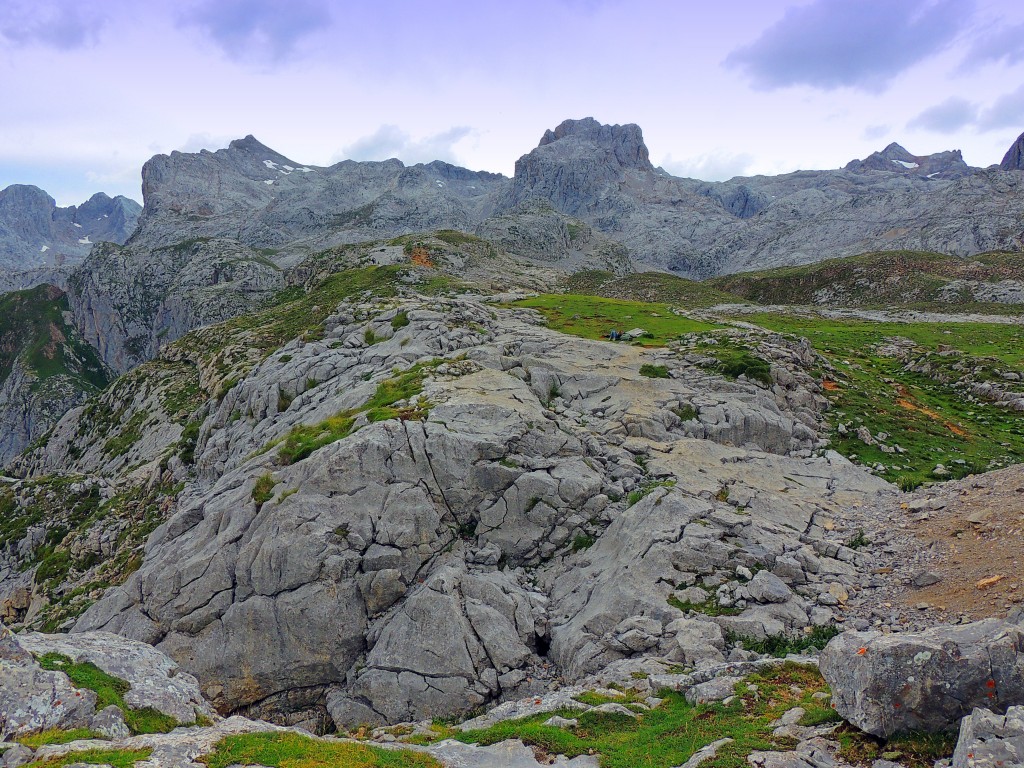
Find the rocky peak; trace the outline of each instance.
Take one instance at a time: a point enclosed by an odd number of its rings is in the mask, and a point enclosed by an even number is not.
[[[923,156],[914,155],[898,143],[893,142],[882,150],[874,153],[863,160],[853,160],[844,167],[847,171],[885,171],[929,178],[957,178],[973,171],[963,160],[961,150],[951,150]]]
[[[615,125],[603,125],[590,116],[579,120],[565,120],[553,130],[549,129],[545,132],[538,146],[543,147],[566,140],[593,145],[611,151],[621,167],[653,172],[654,168],[650,161],[648,150],[644,142],[641,128],[637,124]]]
[[[1004,170],[1024,170],[1024,132],[1017,139],[1007,152],[999,167]]]

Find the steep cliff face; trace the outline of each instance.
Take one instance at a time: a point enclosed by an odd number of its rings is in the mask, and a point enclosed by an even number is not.
[[[161,346],[177,339],[193,328],[222,321],[250,310],[284,286],[282,271],[265,257],[235,241],[199,238],[151,250],[132,244],[126,246],[100,245],[69,279],[68,292],[75,323],[87,341],[98,350],[104,362],[117,373],[123,373],[156,355]]]
[[[1009,149],[1001,162],[1000,166],[1001,170],[1014,171],[1024,170],[1024,134],[1022,134]]]
[[[66,297],[59,289],[48,285],[0,297],[0,465],[5,465],[35,440],[45,434],[67,410],[103,388],[108,383],[108,374],[94,349],[84,342],[71,320]]]
[[[59,208],[51,197],[38,187],[13,184],[0,192],[0,271],[21,272],[32,269],[78,263],[87,255],[93,244],[106,241],[124,243],[134,230],[142,208],[136,202],[121,196],[111,198],[100,192],[81,205]]]

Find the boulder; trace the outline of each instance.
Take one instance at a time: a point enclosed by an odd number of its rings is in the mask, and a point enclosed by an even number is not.
[[[820,656],[821,673],[832,688],[835,711],[861,730],[882,738],[909,731],[936,732],[953,729],[974,707],[984,707],[1003,714],[1010,706],[1024,702],[1024,628],[995,618],[964,625],[935,627],[922,632],[884,635],[877,632],[846,632],[832,640]]]
[[[953,768],[1007,768],[1024,764],[1024,706],[1013,706],[1008,709],[1004,716],[979,707],[961,721],[960,734],[953,760]]]
[[[56,728],[67,729],[88,727],[95,711],[96,695],[93,691],[76,689],[64,673],[43,670],[31,655],[22,648],[17,638],[4,626],[0,625],[0,736],[0,740]]]
[[[755,574],[752,580],[745,586],[751,599],[759,603],[786,603],[793,594],[788,586],[777,576],[771,572],[762,570]]]

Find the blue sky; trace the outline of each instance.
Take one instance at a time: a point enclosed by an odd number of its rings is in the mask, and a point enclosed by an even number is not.
[[[643,128],[653,161],[674,173],[708,179],[839,166],[896,140],[917,154],[960,148],[971,165],[995,164],[1024,127],[1024,5],[1006,0],[742,0],[714,3],[679,0],[524,0],[520,2],[379,0],[373,3],[324,0],[181,0],[177,2],[6,0],[0,6],[0,188],[12,183],[38,183],[62,204],[79,203],[97,190],[140,198],[140,167],[153,153],[218,148],[248,133],[300,163],[326,165],[344,159],[446,160],[473,168],[511,174],[515,160],[534,146],[544,131],[566,118],[591,116],[608,123],[636,122]]]

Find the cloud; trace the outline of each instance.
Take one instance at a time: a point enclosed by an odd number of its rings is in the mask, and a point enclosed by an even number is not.
[[[185,153],[197,153],[204,149],[214,151],[222,148],[226,148],[232,139],[232,137],[224,136],[214,136],[208,133],[198,133],[189,135],[185,142],[180,146],[176,150]]]
[[[219,0],[202,0],[182,15],[183,25],[197,27],[208,36],[231,58],[240,61],[269,62],[275,63],[291,58],[302,40],[330,24],[331,17],[326,0]]]
[[[733,153],[718,150],[696,156],[675,160],[670,154],[661,162],[661,167],[676,176],[707,181],[724,181],[739,176],[747,175],[754,160],[752,155],[745,153]]]
[[[1019,131],[1024,129],[1024,85],[1016,90],[999,98],[988,108],[981,112],[977,121],[980,128],[986,131],[1008,128],[1012,128]]]
[[[765,90],[802,85],[828,90],[846,86],[879,92],[898,74],[945,47],[963,27],[965,18],[973,14],[975,0],[815,0],[810,4],[789,9],[780,21],[763,32],[757,40],[732,52],[724,63],[745,73],[756,89]]]
[[[978,117],[978,107],[965,99],[957,97],[951,97],[941,103],[926,109],[908,122],[907,127],[911,129],[921,129],[939,133],[954,133],[974,123]]]
[[[86,7],[83,3],[64,0],[37,1],[31,0],[5,0],[0,7],[0,37],[16,45],[39,44],[63,50],[70,50],[94,44],[107,20],[106,13],[93,7]]]
[[[872,141],[879,139],[889,134],[891,130],[891,126],[887,124],[877,124],[865,127],[862,135],[865,140]]]
[[[963,64],[963,69],[975,69],[981,65],[1000,62],[1011,65],[1024,61],[1024,23],[1000,29],[983,35],[976,40],[965,57]]]
[[[453,147],[474,132],[468,126],[456,126],[437,134],[414,140],[410,134],[395,125],[387,124],[381,126],[373,133],[357,140],[343,149],[342,156],[355,160],[383,160],[396,157],[407,164],[423,163],[439,160],[457,163]]]

